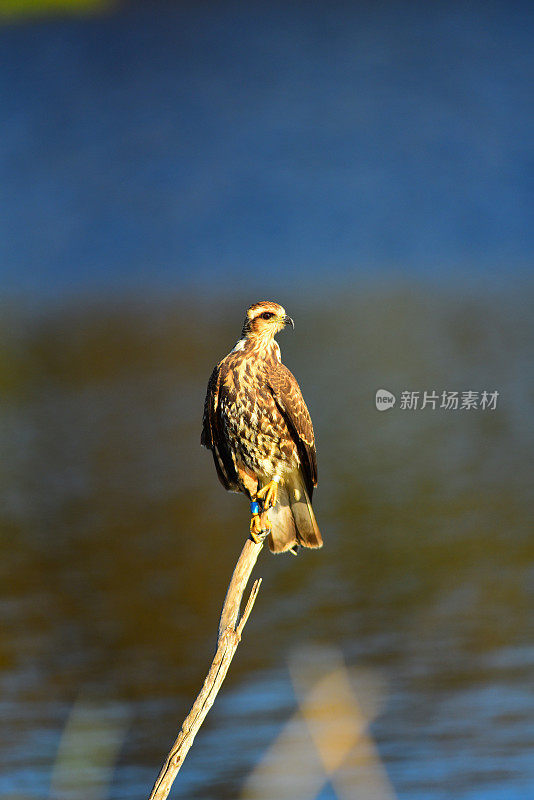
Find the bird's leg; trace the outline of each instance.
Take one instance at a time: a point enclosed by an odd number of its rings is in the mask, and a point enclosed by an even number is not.
[[[254,542],[258,544],[262,543],[265,538],[270,532],[272,528],[270,521],[268,520],[266,512],[264,508],[260,511],[260,505],[255,498],[251,503],[250,535]]]
[[[251,516],[250,529],[250,535],[254,542],[258,544],[264,541],[267,535],[271,532],[272,528],[270,521],[265,517],[262,521],[263,514]]]
[[[265,509],[273,507],[278,501],[278,489],[279,477],[275,476],[272,480],[261,489],[257,494],[257,498],[263,499]]]

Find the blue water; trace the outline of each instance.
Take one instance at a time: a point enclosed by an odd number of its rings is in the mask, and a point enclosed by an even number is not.
[[[0,261],[4,290],[47,297],[94,289],[210,287],[226,284],[264,288],[273,280],[296,286],[313,272],[315,282],[338,282],[378,273],[497,278],[531,272],[534,232],[532,223],[533,59],[532,52],[533,8],[531,3],[456,3],[177,4],[137,3],[90,19],[54,19],[0,28],[0,156],[1,172]]]

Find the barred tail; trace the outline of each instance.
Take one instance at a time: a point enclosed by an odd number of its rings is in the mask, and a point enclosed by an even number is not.
[[[320,548],[323,543],[310,500],[300,471],[295,471],[280,484],[278,503],[269,510],[269,519],[273,529],[268,539],[270,550],[275,553],[279,553],[294,549],[298,546],[313,548]]]

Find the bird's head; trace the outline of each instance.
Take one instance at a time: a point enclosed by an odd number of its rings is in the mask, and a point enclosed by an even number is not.
[[[258,339],[267,342],[271,341],[278,332],[288,325],[294,328],[294,323],[291,317],[287,316],[284,308],[280,305],[274,302],[268,301],[261,301],[250,306],[247,310],[243,326],[242,336],[251,339]]]

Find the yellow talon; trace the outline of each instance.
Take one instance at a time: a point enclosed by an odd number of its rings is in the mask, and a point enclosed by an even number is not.
[[[254,514],[251,516],[250,527],[250,535],[254,542],[258,544],[262,543],[266,536],[272,529],[271,523],[268,519],[266,514]]]
[[[278,481],[272,480],[262,488],[257,494],[258,499],[264,498],[264,508],[267,509],[273,507],[277,503],[278,499]]]

